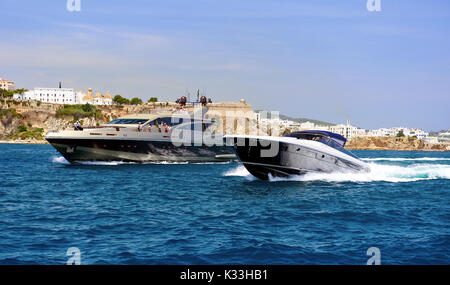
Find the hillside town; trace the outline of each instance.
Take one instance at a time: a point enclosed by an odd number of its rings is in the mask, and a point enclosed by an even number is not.
[[[319,130],[328,131],[339,134],[350,140],[355,137],[377,137],[396,136],[398,135],[406,137],[414,137],[418,139],[429,140],[434,140],[434,137],[429,137],[429,133],[423,130],[415,128],[401,127],[382,128],[373,130],[363,129],[351,125],[350,120],[347,120],[346,124],[326,125],[315,124],[315,123],[309,121],[301,123],[289,120],[283,120],[275,118],[265,119],[260,117],[260,121],[272,125],[279,125],[280,128],[289,129],[293,131],[302,130]]]
[[[43,102],[47,103],[60,104],[80,104],[103,105],[113,105],[112,97],[109,92],[104,95],[98,92],[93,95],[92,87],[88,89],[87,93],[80,91],[76,91],[72,88],[61,88],[61,84],[58,88],[34,88],[34,90],[26,91],[22,94],[14,94],[13,99],[18,100],[34,100]]]
[[[1,78],[0,79],[0,89],[2,89],[7,91],[11,91],[16,89],[14,83],[14,81]]]

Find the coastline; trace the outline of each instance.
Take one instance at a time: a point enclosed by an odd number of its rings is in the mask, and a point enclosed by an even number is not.
[[[50,144],[45,140],[35,140],[31,141],[25,140],[0,140],[0,144]]]
[[[0,121],[0,134],[1,132],[0,144],[49,144],[46,140],[40,138],[51,130],[57,131],[66,129],[71,127],[76,116],[72,114],[58,112],[64,109],[64,105],[48,103],[39,103],[35,101],[13,101],[9,103],[4,101],[0,105],[6,111]],[[381,150],[404,151],[439,151],[446,152],[450,151],[450,144],[429,143],[425,140],[415,138],[386,136],[380,137],[363,137],[349,139],[345,148],[352,150]],[[211,103],[208,113],[212,118],[219,118],[217,129],[223,133],[244,134],[249,132],[249,124],[238,124],[240,119],[244,119],[248,122],[256,122],[256,116],[250,105],[244,102],[221,102],[217,103]],[[179,105],[171,102],[159,102],[139,105],[96,105],[95,110],[99,112],[101,116],[91,114],[80,118],[83,125],[92,126],[100,125],[119,117],[132,114],[172,111]],[[255,126],[261,133],[271,135],[271,128],[263,125]],[[280,128],[280,132],[272,135],[281,135],[294,130],[286,128]],[[226,118],[231,111],[234,115],[227,120],[235,123],[227,124]]]
[[[355,150],[382,150],[405,151],[440,151],[445,152],[450,151],[450,145],[429,143],[424,140],[420,139],[413,139],[405,137],[354,137],[348,141],[345,148]]]
[[[381,147],[345,147],[345,149],[352,150],[373,150],[394,151],[413,151],[434,152],[449,152],[450,150],[438,149],[423,149],[405,148],[399,149],[395,148]],[[0,140],[0,144],[34,144],[38,145],[50,144],[45,140]]]
[[[392,151],[413,151],[432,152],[449,152],[450,150],[438,149],[415,149],[411,148],[405,149],[387,148],[383,147],[345,147],[345,149],[350,150],[373,150]]]

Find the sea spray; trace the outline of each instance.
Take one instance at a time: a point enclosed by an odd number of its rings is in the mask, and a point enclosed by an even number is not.
[[[64,157],[58,156],[53,156],[52,158],[52,162],[54,163],[65,164],[70,164]]]
[[[248,180],[255,180],[256,178],[248,172],[248,170],[242,165],[238,165],[238,166],[227,171],[222,175],[225,176],[229,176],[244,177]]]
[[[442,164],[414,164],[403,166],[369,163],[370,172],[351,173],[349,172],[339,172],[327,173],[311,172],[304,175],[295,175],[287,177],[269,177],[269,181],[273,182],[282,181],[315,181],[338,182],[371,182],[380,181],[397,183],[398,182],[410,182],[422,180],[443,179],[450,179],[450,165]],[[243,165],[239,165],[238,167],[231,169],[224,174],[224,176],[240,176],[250,180],[253,176],[247,171]]]

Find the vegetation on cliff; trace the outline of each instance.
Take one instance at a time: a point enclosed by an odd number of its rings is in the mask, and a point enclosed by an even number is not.
[[[76,120],[79,118],[91,117],[95,117],[97,119],[102,119],[103,117],[101,110],[97,109],[96,106],[88,104],[80,105],[82,104],[76,104],[74,105],[64,105],[60,109],[56,110],[56,115],[59,116],[73,116],[74,120]]]
[[[114,102],[118,104],[123,105],[130,104],[130,100],[121,96],[122,95],[115,95],[113,99],[113,103]]]
[[[131,99],[132,100],[123,97],[120,95],[115,95],[113,99],[113,102],[120,105],[139,105],[143,104],[143,103],[142,99],[136,97]]]
[[[132,98],[130,102],[131,102],[132,105],[139,105],[143,104],[143,101],[139,98],[135,97],[137,98]]]
[[[19,139],[24,140],[28,139],[43,140],[43,135],[44,129],[42,128],[32,128],[30,123],[28,129],[24,124],[20,124],[17,129],[13,134],[8,137],[8,139],[15,140]]]
[[[8,108],[6,109],[0,108],[0,119],[11,117],[24,118],[24,116],[16,111],[14,108]]]
[[[27,91],[29,90],[25,89],[17,89],[8,91],[0,88],[0,97],[5,98],[12,98],[14,94],[22,94]]]

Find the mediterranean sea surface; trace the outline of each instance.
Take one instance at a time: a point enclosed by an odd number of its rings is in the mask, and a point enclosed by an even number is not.
[[[372,172],[365,174],[315,174],[269,181],[256,180],[238,163],[216,164],[166,164],[88,163],[70,166],[50,145],[25,145],[1,144],[0,150],[0,264],[65,264],[70,257],[66,255],[68,248],[77,247],[80,251],[81,264],[365,264],[370,257],[366,250],[376,246],[381,252],[381,264],[450,264],[450,152],[436,152],[352,151],[371,165]]]

